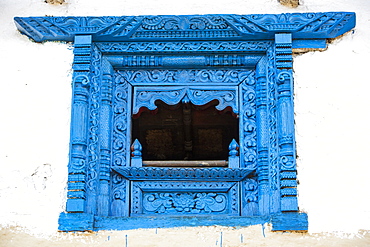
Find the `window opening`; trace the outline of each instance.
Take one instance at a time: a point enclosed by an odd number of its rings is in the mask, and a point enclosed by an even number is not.
[[[239,142],[239,122],[236,114],[229,108],[220,111],[215,108],[219,101],[214,100],[204,105],[198,106],[191,103],[181,103],[174,105],[167,105],[162,101],[156,101],[157,109],[152,111],[142,111],[133,116],[132,137],[133,140],[138,139],[142,146],[142,157],[144,166],[166,166],[201,167],[205,166],[214,167],[214,166],[227,167],[227,162],[229,155],[229,145],[233,139]]]

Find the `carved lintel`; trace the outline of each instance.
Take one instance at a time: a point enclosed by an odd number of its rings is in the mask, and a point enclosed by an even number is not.
[[[355,13],[349,12],[328,12],[324,13],[293,13],[249,15],[215,15],[169,16],[111,16],[89,17],[53,17],[49,16],[39,17],[15,17],[14,20],[19,30],[37,42],[48,41],[73,41],[73,36],[81,34],[91,34],[95,41],[103,42],[105,41],[116,42],[133,40],[137,41],[150,40],[218,40],[236,40],[240,39],[251,40],[265,40],[272,39],[277,32],[294,33],[294,38],[298,39],[307,38],[313,39],[322,38],[334,38],[343,34],[355,26]]]

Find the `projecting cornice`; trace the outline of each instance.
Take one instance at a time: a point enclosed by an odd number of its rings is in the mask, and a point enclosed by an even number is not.
[[[37,42],[50,41],[73,41],[75,35],[92,35],[94,42],[107,41],[111,42],[128,41],[154,41],[197,40],[264,40],[273,39],[276,33],[292,33],[293,39],[319,39],[334,38],[343,34],[355,27],[355,13],[349,12],[328,12],[324,13],[296,13],[274,14],[244,15],[208,15],[160,16],[125,16],[79,17],[52,17],[48,16],[42,17],[14,17],[18,30]]]

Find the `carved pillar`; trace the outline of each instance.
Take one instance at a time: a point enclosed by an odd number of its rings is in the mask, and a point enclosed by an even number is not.
[[[267,85],[266,70],[267,60],[264,56],[257,65],[256,70],[256,108],[257,130],[257,158],[258,168],[257,166],[258,184],[259,208],[260,215],[264,215],[269,214],[269,153],[268,149],[269,145],[269,135],[267,97]]]
[[[76,36],[74,45],[73,80],[72,112],[71,121],[70,152],[70,159],[68,169],[69,174],[68,179],[68,196],[66,208],[66,212],[85,212],[86,206],[86,192],[87,164],[88,135],[87,131],[88,121],[89,93],[90,81],[91,59],[92,48],[91,45],[91,36]]]
[[[292,34],[275,34],[276,50],[277,83],[277,107],[278,123],[277,121],[278,131],[279,159],[280,175],[281,211],[298,211],[297,195],[296,168],[295,146],[294,129],[293,88],[292,63]]]
[[[103,59],[102,64],[102,72],[100,92],[101,99],[100,104],[100,117],[99,115],[100,123],[99,133],[100,143],[100,152],[99,175],[99,188],[97,210],[97,215],[104,216],[108,216],[109,212],[109,184],[110,178],[111,156],[111,132],[112,106],[111,108],[112,100],[113,74],[113,69],[109,62]]]

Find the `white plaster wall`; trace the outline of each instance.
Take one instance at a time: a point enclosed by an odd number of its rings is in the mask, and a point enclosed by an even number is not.
[[[50,5],[41,0],[0,0],[0,149],[0,224],[3,229],[10,229],[15,226],[34,234],[52,235],[56,233],[58,216],[64,207],[66,194],[71,86],[72,46],[68,44],[51,42],[42,44],[33,43],[17,31],[13,21],[13,16],[74,15],[111,15],[232,13],[240,14],[297,12],[355,11],[357,15],[357,26],[354,31],[335,41],[323,52],[312,52],[297,56],[294,60],[295,80],[295,104],[299,181],[299,207],[309,215],[309,232],[357,232],[361,229],[370,230],[370,179],[370,162],[368,158],[370,134],[369,108],[370,104],[368,77],[370,50],[370,2],[366,0],[301,0],[302,5],[295,9],[282,6],[275,0],[232,0],[228,1],[200,0],[173,1],[167,0],[68,0],[62,5]]]

